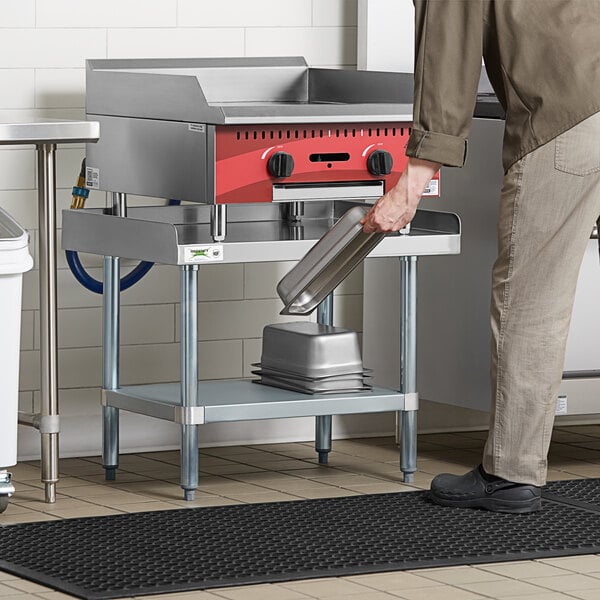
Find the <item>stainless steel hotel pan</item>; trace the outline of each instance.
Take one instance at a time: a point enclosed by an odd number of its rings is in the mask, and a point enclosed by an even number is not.
[[[290,374],[314,379],[354,373],[362,374],[363,368],[359,342],[356,331],[305,321],[272,324],[264,327],[261,360],[261,368],[277,371],[282,371]]]
[[[345,213],[337,222],[278,283],[277,292],[286,307],[279,314],[310,314],[326,296],[336,288],[385,236],[384,232],[367,234],[363,230],[360,221],[370,208],[369,206],[355,206]]]

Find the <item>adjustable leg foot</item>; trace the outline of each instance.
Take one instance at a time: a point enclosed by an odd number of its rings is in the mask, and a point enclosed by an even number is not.
[[[195,498],[195,490],[191,489],[192,490],[184,489],[184,500],[187,501],[193,501]]]
[[[56,503],[56,482],[45,482],[45,503]]]
[[[103,406],[103,436],[102,459],[103,467],[105,471],[105,481],[114,481],[116,478],[116,473],[119,463],[119,409],[107,406]]]
[[[326,451],[318,451],[318,463],[323,465],[327,465],[328,463],[328,458],[329,452],[328,450]]]
[[[400,411],[400,468],[403,475],[403,479],[405,483],[412,483],[414,480],[414,474],[417,469],[417,437],[416,410],[410,410],[406,411]]]
[[[324,465],[328,464],[328,456],[332,446],[332,415],[327,415],[325,416],[317,416],[315,420],[316,425],[315,440],[315,449],[318,454],[318,463]]]

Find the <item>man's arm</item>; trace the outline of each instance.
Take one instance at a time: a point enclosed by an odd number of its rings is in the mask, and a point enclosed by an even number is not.
[[[463,166],[466,156],[467,139],[474,108],[481,68],[483,29],[483,0],[415,0],[415,80],[413,114],[413,127],[406,151],[409,161],[396,186],[381,197],[362,221],[366,232],[399,230],[412,219],[425,188],[442,164],[449,166]]]
[[[425,159],[449,166],[463,167],[466,156],[467,139],[475,105],[481,67],[483,40],[483,0],[415,0],[415,57],[413,127],[406,152],[407,156]]]

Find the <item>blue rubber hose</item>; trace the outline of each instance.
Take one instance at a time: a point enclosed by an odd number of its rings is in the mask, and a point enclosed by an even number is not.
[[[103,282],[94,278],[86,271],[79,258],[78,251],[65,250],[68,265],[71,271],[78,282],[91,292],[99,294],[103,294]],[[124,291],[139,281],[151,269],[154,264],[153,262],[141,261],[136,267],[121,279],[119,287],[120,291]]]
[[[103,282],[92,277],[85,269],[80,259],[77,251],[67,250],[65,252],[68,265],[72,273],[78,282],[85,288],[94,293],[99,294],[103,294]],[[155,263],[147,261],[141,261],[138,265],[127,274],[120,279],[119,290],[124,291],[131,287],[143,278],[150,270]],[[173,206],[181,205],[179,200],[169,200],[168,205]]]

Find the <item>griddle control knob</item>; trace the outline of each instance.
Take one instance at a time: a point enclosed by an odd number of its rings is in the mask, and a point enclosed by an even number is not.
[[[377,176],[390,174],[393,166],[393,157],[389,152],[382,150],[376,150],[369,155],[367,162],[367,166],[370,173]]]
[[[290,154],[283,152],[276,152],[268,159],[268,170],[273,177],[279,178],[291,176],[294,168],[294,162],[293,158]]]

